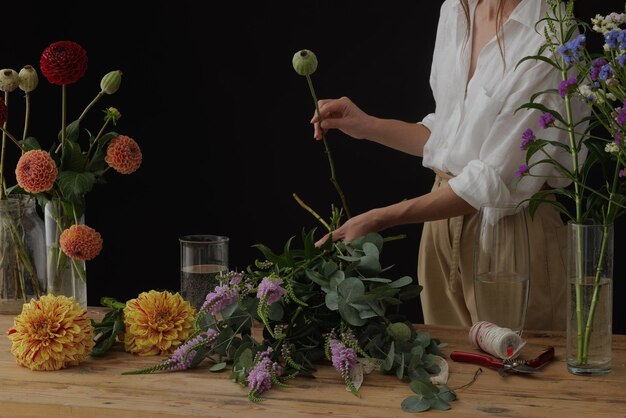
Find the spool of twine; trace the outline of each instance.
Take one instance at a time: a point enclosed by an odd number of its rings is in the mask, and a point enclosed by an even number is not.
[[[504,360],[515,358],[519,353],[522,347],[526,344],[517,333],[508,328],[502,328],[490,322],[484,321],[479,321],[470,328],[469,335],[469,341],[474,347],[482,350]]]

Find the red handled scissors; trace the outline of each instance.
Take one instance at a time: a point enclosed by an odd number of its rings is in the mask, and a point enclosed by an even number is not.
[[[541,353],[535,358],[528,360],[504,360],[481,354],[459,351],[455,351],[450,354],[450,358],[455,361],[471,363],[491,368],[497,369],[500,375],[504,375],[508,373],[533,373],[539,371],[542,366],[552,360],[555,354],[553,346],[550,346]]]

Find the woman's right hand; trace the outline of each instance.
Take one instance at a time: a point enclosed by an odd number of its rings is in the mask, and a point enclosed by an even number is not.
[[[338,129],[350,136],[357,139],[362,139],[367,137],[367,132],[370,124],[373,118],[364,112],[347,97],[342,97],[338,99],[324,99],[318,101],[319,110],[321,117],[321,125],[316,111],[310,123],[314,124],[314,139],[319,140],[323,139],[322,129],[324,133],[331,129]]]

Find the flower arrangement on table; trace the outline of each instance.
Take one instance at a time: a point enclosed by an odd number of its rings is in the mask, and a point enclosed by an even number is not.
[[[518,176],[532,176],[534,167],[544,164],[555,165],[563,177],[572,181],[569,187],[540,191],[530,198],[530,209],[533,214],[539,204],[548,203],[565,215],[572,226],[597,225],[601,231],[590,281],[586,276],[584,263],[583,228],[576,228],[569,242],[573,250],[570,264],[575,272],[572,285],[575,298],[569,313],[575,313],[568,320],[568,337],[573,335],[574,340],[568,343],[568,347],[574,346],[573,353],[568,353],[568,363],[583,370],[598,360],[589,355],[594,333],[611,334],[611,323],[593,324],[600,302],[610,304],[610,293],[600,294],[606,280],[605,269],[612,261],[607,258],[612,245],[612,233],[615,220],[624,213],[626,198],[626,68],[626,28],[626,13],[612,13],[607,16],[596,15],[590,25],[573,17],[574,0],[569,0],[564,8],[557,0],[548,0],[546,42],[537,56],[526,57],[522,60],[541,59],[562,73],[562,82],[553,89],[537,93],[521,108],[541,110],[540,125],[543,129],[554,128],[568,132],[569,144],[562,144],[529,129],[522,134],[521,148],[526,154],[526,163],[519,168]],[[587,51],[587,35],[594,32],[602,36],[604,43],[601,54]],[[547,95],[558,95],[562,100],[564,111],[560,112],[541,104],[538,99]],[[564,150],[571,156],[571,168],[551,157],[550,149]],[[588,114],[577,119],[573,111],[574,101],[587,103]],[[571,209],[560,201],[548,197],[553,193],[571,201]],[[586,296],[584,288],[591,289]],[[610,337],[608,341],[610,356]]]
[[[36,198],[46,215],[56,225],[47,228],[48,232],[55,232],[53,237],[46,237],[48,244],[48,292],[54,294],[66,294],[65,274],[68,270],[76,274],[81,281],[86,282],[84,262],[97,256],[102,248],[101,234],[80,221],[85,211],[85,195],[97,184],[105,183],[105,175],[111,168],[122,174],[131,174],[141,166],[142,154],[136,141],[130,137],[106,130],[116,125],[121,115],[115,107],[109,107],[105,110],[102,124],[95,135],[81,125],[86,115],[103,96],[114,94],[120,88],[122,73],[118,70],[109,72],[101,78],[100,90],[73,123],[67,123],[67,91],[69,86],[78,82],[86,73],[88,62],[87,53],[80,44],[72,41],[61,41],[50,44],[43,52],[40,59],[41,72],[50,83],[61,87],[61,128],[56,141],[47,145],[48,150],[42,149],[42,144],[29,134],[31,93],[39,85],[37,71],[30,65],[26,65],[19,73],[10,69],[0,70],[0,90],[4,91],[4,98],[0,98],[0,110],[3,152],[7,140],[12,141],[22,152],[15,170],[17,186],[7,187],[4,175],[4,151],[0,168],[0,199],[5,199],[9,195],[28,195]],[[11,133],[6,124],[9,94],[19,88],[25,93],[25,116],[21,140]],[[86,295],[80,295],[81,303],[86,305]]]
[[[447,385],[447,363],[440,350],[440,341],[423,332],[419,332],[396,309],[402,302],[417,297],[421,289],[409,276],[392,279],[384,277],[389,268],[381,266],[380,255],[385,241],[392,240],[374,232],[349,243],[328,241],[316,248],[313,229],[301,232],[299,246],[292,236],[278,253],[262,244],[256,245],[262,257],[242,271],[231,271],[218,276],[220,283],[206,298],[198,313],[177,293],[152,290],[124,303],[112,298],[103,298],[100,303],[111,308],[101,321],[91,323],[95,343],[90,355],[102,356],[117,342],[123,341],[125,351],[142,356],[160,355],[166,357],[143,370],[129,370],[126,374],[184,371],[208,363],[215,373],[230,367],[230,379],[246,388],[250,401],[259,402],[272,387],[286,387],[295,376],[314,376],[318,365],[326,361],[333,365],[349,391],[357,397],[364,375],[375,369],[407,381],[414,394],[401,403],[405,411],[416,412],[432,409],[448,409],[456,394]],[[16,325],[10,332],[14,353],[20,364],[37,369],[53,368],[74,361],[74,357],[57,360],[51,366],[38,363],[22,353],[46,351],[48,346],[58,346],[55,334],[46,335],[51,340],[41,345],[42,339],[29,338],[35,321],[30,305],[16,321]],[[317,66],[317,59],[311,51],[303,50],[294,54],[293,65],[297,73],[306,77],[316,102],[310,76]],[[294,194],[298,203],[313,215],[330,233],[340,224],[345,209],[334,208],[328,223]],[[328,146],[324,143],[331,169],[331,176],[344,206],[346,201],[336,180]],[[56,313],[49,309],[38,314],[52,321]],[[57,350],[55,356],[60,358],[65,350]],[[89,346],[85,343],[80,352]]]

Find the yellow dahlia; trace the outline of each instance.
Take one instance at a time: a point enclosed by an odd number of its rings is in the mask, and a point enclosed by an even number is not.
[[[194,331],[195,309],[177,293],[173,294],[167,291],[158,291],[153,290],[141,293],[137,298],[128,301],[124,310],[125,334],[124,339],[126,351],[143,356],[156,355],[167,355],[173,353],[189,336]]]
[[[8,330],[8,337],[12,342],[11,352],[15,357],[18,364],[33,370],[56,370],[77,364],[89,355],[94,345],[93,335],[94,331],[85,309],[73,298],[62,296],[45,295],[37,300],[33,299],[28,303],[24,304],[21,312],[14,320],[14,326]]]

